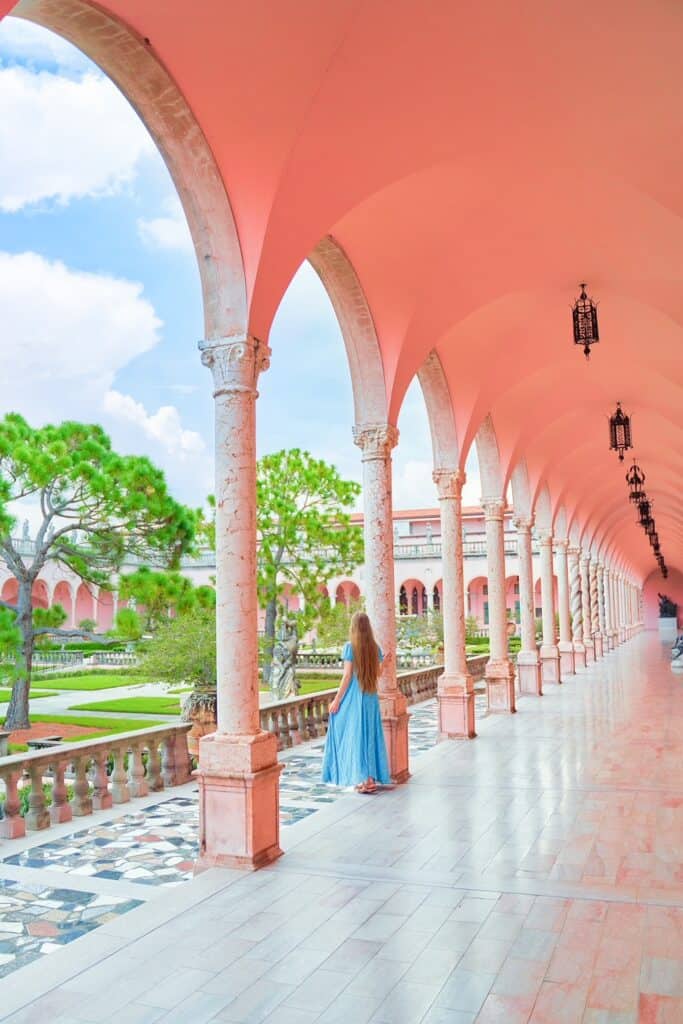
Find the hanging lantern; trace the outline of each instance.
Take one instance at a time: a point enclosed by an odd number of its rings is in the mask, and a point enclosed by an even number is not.
[[[632,443],[630,417],[623,413],[620,402],[617,402],[617,407],[615,413],[611,416],[609,421],[610,437],[610,450],[616,450],[620,461],[624,461],[624,452],[633,447]]]
[[[661,570],[662,574],[662,576],[666,579],[668,576],[668,570],[666,566],[663,566]]]
[[[656,534],[656,527],[654,519],[650,518],[644,526],[645,532],[649,539],[651,537]]]
[[[639,522],[646,529],[648,523],[651,519],[651,503],[645,498],[638,503]]]
[[[590,346],[599,341],[599,337],[596,305],[587,295],[585,290],[586,284],[582,282],[580,296],[575,302],[572,310],[573,322],[574,343],[582,346],[587,360],[590,356]]]
[[[645,475],[635,461],[626,476],[626,480],[630,489],[629,500],[638,505],[646,496],[643,486],[645,478]]]
[[[658,534],[655,530],[655,532],[649,534],[648,537],[651,545],[656,554],[659,554],[660,548]]]

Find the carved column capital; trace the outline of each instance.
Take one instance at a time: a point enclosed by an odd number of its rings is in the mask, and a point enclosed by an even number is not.
[[[268,345],[251,336],[239,336],[203,340],[199,342],[202,363],[211,370],[214,383],[214,397],[227,394],[245,393],[257,395],[257,383],[259,375],[270,366],[270,353]]]
[[[518,534],[530,534],[534,524],[534,520],[533,516],[529,516],[517,515],[519,516],[514,516],[512,522]]]
[[[437,488],[438,496],[440,500],[454,499],[461,500],[462,488],[466,479],[466,475],[464,471],[460,469],[451,470],[449,469],[435,469],[432,474],[433,480]]]
[[[506,503],[504,499],[498,498],[490,498],[482,497],[481,502],[482,508],[484,512],[486,520],[497,521],[503,521],[506,507]]]
[[[552,548],[553,540],[553,534],[551,529],[542,529],[537,531],[537,538],[540,547],[548,547]]]
[[[356,445],[362,449],[362,461],[387,459],[398,442],[399,432],[397,428],[389,424],[361,424],[353,427],[353,438]]]
[[[555,548],[558,550],[568,552],[569,550],[569,541],[566,539],[561,539],[555,538],[554,541]]]

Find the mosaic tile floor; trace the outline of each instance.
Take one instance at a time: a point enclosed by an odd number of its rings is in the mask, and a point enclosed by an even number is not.
[[[0,978],[42,955],[48,954],[139,905],[141,901],[27,884],[15,881],[0,880]]]

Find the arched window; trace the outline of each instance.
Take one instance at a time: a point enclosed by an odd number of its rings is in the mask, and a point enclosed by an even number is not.
[[[428,611],[428,602],[427,591],[424,586],[422,589],[422,601],[421,614],[426,615]]]
[[[417,587],[413,587],[411,595],[411,613],[414,615],[418,615],[418,592]]]
[[[440,612],[440,593],[437,585],[435,585],[433,589],[433,607],[435,612]]]

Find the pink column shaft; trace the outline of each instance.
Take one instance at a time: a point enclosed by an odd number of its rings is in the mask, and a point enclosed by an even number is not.
[[[385,667],[380,681],[379,694],[392,779],[396,782],[406,781],[409,776],[408,743],[408,718],[405,698],[398,688],[396,677],[396,624],[395,620],[391,451],[398,441],[398,431],[394,426],[383,424],[368,424],[354,427],[354,441],[362,449],[366,594],[366,605],[377,639],[385,654]]]
[[[558,647],[560,659],[560,678],[574,673],[574,659],[571,628],[570,600],[568,562],[568,549],[569,543],[566,539],[556,540],[556,559],[558,586],[559,639]]]
[[[533,521],[531,517],[517,516],[514,520],[517,536],[520,610],[521,647],[517,659],[518,680],[520,693],[541,696],[542,692],[542,679],[536,641],[532,543],[531,536]]]
[[[501,499],[481,499],[485,515],[487,550],[490,654],[485,673],[489,711],[515,712],[514,675],[508,654],[507,617],[505,586],[504,519],[505,502]]]
[[[461,470],[436,469],[433,474],[440,502],[443,587],[444,671],[438,682],[439,731],[442,736],[472,738],[476,735],[473,681],[468,671],[465,642],[466,638],[465,623],[461,498],[465,475]]]

